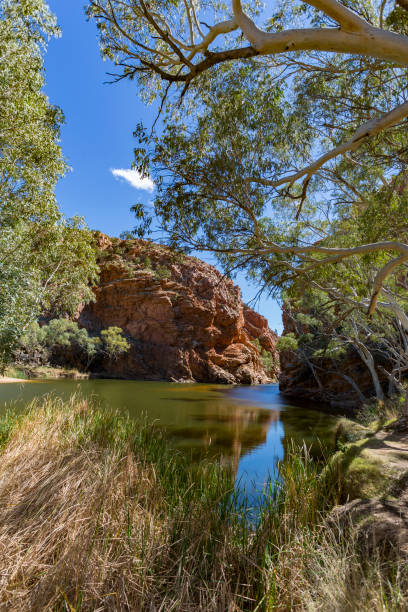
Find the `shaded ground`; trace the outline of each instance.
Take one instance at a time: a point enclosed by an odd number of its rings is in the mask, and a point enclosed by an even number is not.
[[[358,525],[360,535],[370,547],[394,547],[402,554],[408,556],[408,430],[405,426],[401,428],[399,422],[378,432],[370,438],[363,439],[346,446],[340,457],[340,465],[344,480],[344,496],[348,503],[335,509],[334,514],[341,521],[351,518],[352,522]]]

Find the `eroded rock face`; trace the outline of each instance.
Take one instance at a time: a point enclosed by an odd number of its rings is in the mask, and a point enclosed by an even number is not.
[[[95,290],[96,301],[86,306],[79,315],[79,323],[91,333],[113,325],[122,328],[131,346],[131,350],[114,362],[99,361],[93,365],[93,369],[105,375],[129,378],[174,380],[248,384],[267,382],[278,371],[266,372],[261,353],[253,343],[258,337],[261,349],[271,352],[277,358],[275,334],[269,330],[266,319],[243,305],[239,288],[226,279],[213,267],[195,258],[182,255],[150,242],[139,240],[120,241],[101,236],[99,243],[101,250],[101,278]]]
[[[277,334],[270,329],[266,318],[261,315],[244,304],[243,315],[244,313],[244,328],[246,332],[251,339],[257,338],[260,344],[263,349],[271,353],[275,358],[277,364],[279,363],[278,354],[276,347],[276,345],[278,338]],[[277,365],[276,374],[279,374],[279,366]]]

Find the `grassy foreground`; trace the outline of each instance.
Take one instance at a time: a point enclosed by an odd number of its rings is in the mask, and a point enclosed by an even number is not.
[[[133,422],[113,412],[105,412],[76,396],[68,404],[51,397],[40,403],[33,403],[21,418],[8,413],[0,422],[0,609],[17,611],[64,610],[75,612],[84,610],[209,611],[219,612],[290,610],[407,610],[408,604],[403,564],[365,557],[352,534],[344,535],[340,528],[324,520],[336,500],[335,478],[323,480],[305,452],[292,451],[281,469],[281,487],[265,496],[256,527],[246,520],[247,509],[237,506],[231,474],[212,462],[191,467],[183,456],[170,449],[149,425]]]

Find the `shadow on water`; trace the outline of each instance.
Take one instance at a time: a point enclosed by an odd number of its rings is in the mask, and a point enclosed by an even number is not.
[[[322,447],[328,450],[333,447],[337,417],[308,407],[291,405],[279,392],[277,385],[243,386],[234,387],[221,385],[109,380],[75,380],[38,381],[0,385],[0,410],[4,410],[11,404],[18,410],[23,410],[25,405],[33,399],[51,393],[67,399],[75,390],[86,396],[94,396],[101,406],[109,406],[128,413],[132,417],[139,418],[144,414],[159,428],[165,431],[170,444],[188,454],[192,461],[205,457],[218,460],[232,469],[241,490],[250,498],[256,499],[268,477],[273,483],[277,476],[277,463],[284,460],[286,447],[293,440],[299,444],[305,443],[315,457],[321,456]]]

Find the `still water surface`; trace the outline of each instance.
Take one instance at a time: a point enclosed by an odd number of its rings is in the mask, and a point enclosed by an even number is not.
[[[136,417],[144,415],[165,431],[170,443],[191,456],[192,461],[206,455],[230,463],[236,473],[237,480],[250,496],[259,492],[268,477],[275,478],[277,462],[283,460],[286,450],[293,440],[297,443],[305,442],[316,455],[320,454],[322,445],[329,449],[333,446],[337,417],[323,412],[289,404],[279,393],[277,385],[241,386],[236,387],[206,384],[179,384],[175,383],[108,380],[49,380],[24,383],[0,384],[0,412],[12,405],[19,411],[31,400],[49,393],[68,398],[76,390],[82,395],[93,396],[101,406],[110,406]]]

